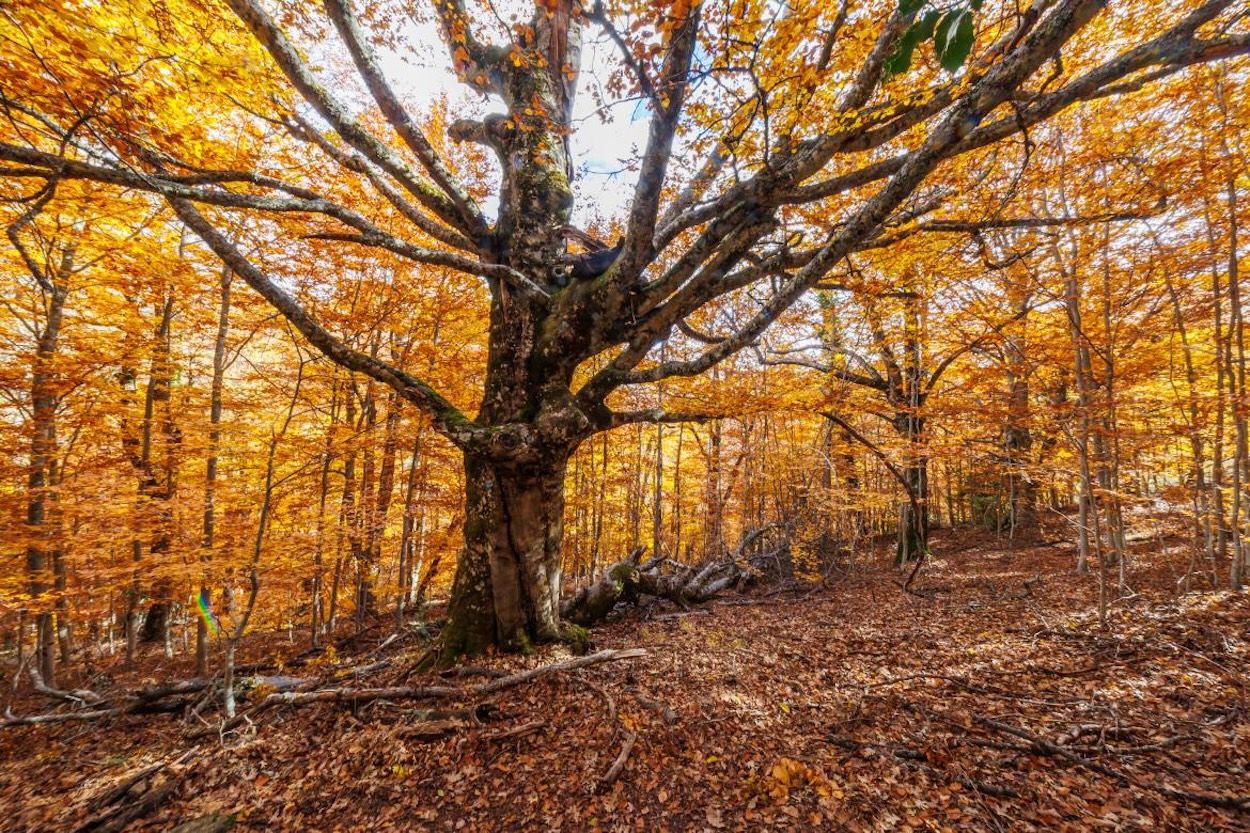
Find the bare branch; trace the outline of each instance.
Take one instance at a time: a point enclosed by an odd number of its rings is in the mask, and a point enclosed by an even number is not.
[[[671,424],[691,422],[705,422],[716,419],[723,418],[725,414],[719,414],[688,412],[675,412],[662,409],[650,409],[622,412],[611,412],[607,422],[607,427],[615,428],[631,424],[643,423],[658,424]]]
[[[205,174],[186,177],[144,174],[123,169],[93,165],[75,160],[68,160],[36,150],[0,143],[0,158],[39,166],[44,170],[32,176],[84,179],[133,188],[161,195],[169,199],[181,199],[224,207],[265,211],[321,214],[339,221],[359,232],[352,241],[385,249],[415,262],[452,268],[473,275],[485,275],[511,280],[516,280],[519,274],[505,266],[487,263],[451,252],[420,247],[382,230],[358,213],[331,202],[306,189],[292,187],[264,177],[252,177],[249,181],[264,182],[268,187],[279,188],[300,196],[259,196],[187,184],[233,180],[234,174]],[[335,233],[325,233],[322,237],[339,238]]]
[[[873,48],[852,85],[838,104],[839,111],[846,112],[860,108],[868,101],[880,82],[886,62],[893,53],[898,40],[914,18],[916,11],[904,14],[896,9],[880,33]]]
[[[457,177],[451,172],[422,132],[418,129],[383,75],[377,58],[350,7],[350,0],[324,0],[327,12],[347,46],[361,76],[385,117],[421,162],[432,178],[455,205],[465,229],[481,233],[488,225],[480,210]]]
[[[459,232],[428,216],[406,199],[387,179],[383,173],[362,156],[345,150],[337,146],[312,125],[297,114],[292,114],[292,122],[284,124],[288,131],[298,139],[315,145],[334,161],[344,168],[365,176],[373,187],[397,210],[418,228],[431,237],[455,248],[478,254],[482,251],[479,246]]]
[[[54,176],[48,180],[36,195],[36,197],[26,211],[7,227],[6,232],[8,238],[29,272],[42,290],[49,294],[54,294],[56,290],[45,269],[38,264],[20,239],[20,231],[32,222],[54,196],[59,179]]]
[[[624,61],[634,75],[642,92],[651,102],[658,113],[662,108],[662,103],[644,67],[639,63],[623,37],[608,17],[602,0],[598,0],[587,18],[599,25],[618,48]]]
[[[673,31],[664,65],[650,126],[648,141],[633,198],[622,255],[614,267],[617,274],[628,280],[639,274],[654,255],[654,238],[659,202],[672,150],[673,142],[687,92],[689,71],[697,42],[699,10],[696,4]]]
[[[1113,84],[1151,66],[1186,66],[1250,53],[1250,36],[1241,35],[1215,40],[1204,40],[1193,37],[1197,28],[1216,17],[1231,4],[1232,0],[1214,0],[1192,12],[1178,24],[1150,41],[1126,52],[1052,92],[1035,96],[1030,103],[1013,114],[973,129],[948,153],[952,157],[990,145],[1053,116],[1074,104],[1103,97],[1116,89]],[[793,189],[788,193],[776,195],[779,202],[794,204],[810,202],[855,189],[891,176],[901,169],[915,152],[895,156],[842,175]]]
[[[836,41],[844,26],[848,15],[848,0],[839,0],[838,9],[829,30],[825,34],[817,59],[816,66],[822,71],[828,68]]]
[[[549,293],[518,271],[503,264],[487,263],[453,253],[417,247],[380,234],[363,232],[358,234],[340,233],[321,233],[309,235],[310,239],[333,240],[386,249],[414,261],[430,265],[449,267],[463,272],[497,278],[511,283],[520,289],[532,292],[545,298],[550,298]]]
[[[437,15],[442,33],[447,43],[453,66],[459,78],[484,95],[497,94],[504,95],[503,76],[498,67],[502,54],[502,50],[482,44],[474,36],[463,0],[436,0],[432,4]]]
[[[484,231],[484,227],[465,220],[458,209],[435,184],[418,175],[388,146],[369,133],[352,117],[348,108],[321,85],[284,34],[255,0],[228,0],[231,8],[268,52],[301,95],[328,121],[345,141],[394,178],[421,203],[445,221],[473,238]]]

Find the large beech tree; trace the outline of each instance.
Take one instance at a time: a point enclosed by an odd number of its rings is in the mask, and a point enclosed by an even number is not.
[[[268,10],[261,0],[190,4],[188,14],[251,42],[232,53],[262,55],[285,78],[286,95],[251,95],[247,70],[226,68],[219,39],[194,60],[179,62],[160,49],[161,41],[195,29],[166,8],[150,52],[94,68],[97,86],[65,84],[56,62],[73,63],[79,47],[71,40],[50,46],[41,78],[0,82],[4,110],[24,127],[0,147],[0,177],[37,181],[91,180],[161,199],[232,270],[332,361],[392,388],[463,452],[466,479],[464,542],[443,639],[444,657],[562,638],[560,557],[565,467],[580,442],[621,424],[699,419],[699,414],[622,410],[613,394],[624,387],[702,373],[748,346],[849,256],[953,223],[969,233],[1005,220],[957,216],[960,195],[932,185],[940,168],[1019,144],[1030,128],[1084,101],[1130,95],[1191,66],[1248,52],[1245,1],[1113,3],[1098,0],[944,3],[921,0],[843,0],[839,5],[730,1],[655,3],[539,0],[515,27],[504,27],[492,6],[437,0],[421,10],[436,25],[458,77],[499,109],[481,120],[456,120],[446,129],[450,140],[484,146],[497,158],[497,212],[484,210],[481,189],[469,186],[386,73],[384,14],[343,0],[325,0],[323,10],[372,101],[339,94],[292,39],[296,30],[318,30],[307,9]],[[326,327],[238,238],[250,222],[284,229],[292,216],[315,219],[317,243],[372,248],[415,262],[480,277],[490,305],[489,358],[478,413],[472,418],[411,370],[349,346]],[[619,246],[570,255],[575,188],[570,147],[578,138],[573,117],[583,40],[591,34],[614,46],[650,121]],[[238,119],[272,125],[338,170],[343,179],[325,187],[303,175],[262,172],[253,155],[233,166],[227,136],[206,134],[209,151],[193,159],[179,131],[126,97],[147,65],[167,65],[166,85],[219,83],[239,101]],[[702,333],[686,318],[730,295],[748,299],[751,311],[722,332]],[[659,348],[676,330],[682,343],[658,359]],[[344,180],[361,189],[361,199],[342,199]],[[675,147],[702,164],[674,164]],[[58,94],[27,94],[61,82]]]

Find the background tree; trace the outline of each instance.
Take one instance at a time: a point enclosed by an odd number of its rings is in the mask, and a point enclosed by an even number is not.
[[[963,193],[937,187],[955,167],[992,172],[1019,164],[1011,149],[1034,153],[1029,131],[1079,104],[1126,100],[1193,67],[1246,52],[1240,4],[1232,0],[1111,10],[1097,0],[1042,0],[1025,11],[1008,2],[934,8],[923,2],[865,4],[860,14],[826,22],[814,6],[784,16],[763,4],[583,7],[568,0],[546,1],[508,21],[453,0],[436,4],[433,14],[459,78],[505,111],[447,124],[450,138],[486,148],[497,167],[486,177],[482,150],[444,148],[439,118],[417,119],[389,81],[370,31],[345,0],[326,0],[325,13],[373,105],[359,113],[319,78],[293,38],[319,36],[329,25],[287,8],[276,18],[255,0],[229,0],[233,21],[214,6],[152,7],[115,42],[81,34],[116,30],[120,9],[48,17],[27,9],[6,12],[5,76],[33,82],[2,93],[13,128],[0,147],[6,179],[87,180],[130,191],[144,205],[164,200],[183,224],[325,355],[361,378],[362,464],[347,535],[374,534],[382,468],[365,473],[382,386],[417,409],[464,455],[465,538],[443,639],[444,657],[565,637],[559,610],[565,479],[570,457],[593,434],[630,423],[679,421],[708,415],[622,406],[628,388],[703,374],[751,345],[851,255],[890,247],[939,223],[998,224],[1023,205],[1003,206],[987,221]],[[315,292],[292,292],[284,280],[297,250],[332,265],[363,252],[376,263],[450,269],[486,286],[489,325],[482,387],[475,392],[441,390],[376,340],[354,340],[321,311]],[[592,27],[622,48],[623,83],[643,97],[650,124],[620,242],[609,248],[568,229],[575,198],[570,151],[576,127],[572,119],[583,37]],[[689,317],[723,305],[729,313],[699,339],[681,331]],[[205,45],[169,74],[168,46]],[[483,211],[488,182],[497,188],[497,217]],[[703,162],[689,169],[672,161],[677,148]],[[221,123],[196,123],[198,111],[223,112]],[[369,556],[360,561],[362,588],[376,567]],[[570,255],[570,236],[589,248]]]

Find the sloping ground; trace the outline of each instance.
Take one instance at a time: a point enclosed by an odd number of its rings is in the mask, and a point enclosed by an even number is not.
[[[1186,555],[1139,553],[1132,577],[1139,596],[1116,606],[1108,632],[1097,628],[1095,579],[1071,575],[1071,549],[1042,547],[1011,553],[955,536],[944,541],[917,583],[923,597],[901,592],[894,572],[863,565],[825,591],[802,598],[755,596],[680,616],[641,612],[593,633],[597,647],[646,647],[646,656],[545,676],[485,699],[498,708],[483,719],[424,711],[458,704],[379,700],[353,708],[335,703],[267,711],[233,734],[187,741],[181,719],[158,715],[0,731],[0,798],[4,830],[69,830],[98,812],[110,788],[157,762],[169,763],[145,788],[166,791],[128,830],[163,830],[211,812],[233,814],[237,830],[345,831],[426,830],[1250,830],[1250,597],[1220,591],[1172,595]],[[396,685],[415,649],[359,684]],[[550,653],[494,663],[509,669],[552,662],[561,656]]]

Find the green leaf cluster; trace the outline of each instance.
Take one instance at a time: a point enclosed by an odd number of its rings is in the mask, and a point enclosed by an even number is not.
[[[910,69],[916,48],[925,41],[932,41],[939,64],[948,72],[955,72],[966,62],[975,40],[974,17],[984,0],[970,0],[943,8],[929,7],[931,0],[899,0],[899,13],[912,20],[900,38],[892,55],[887,59],[885,67],[887,77],[902,74]]]

